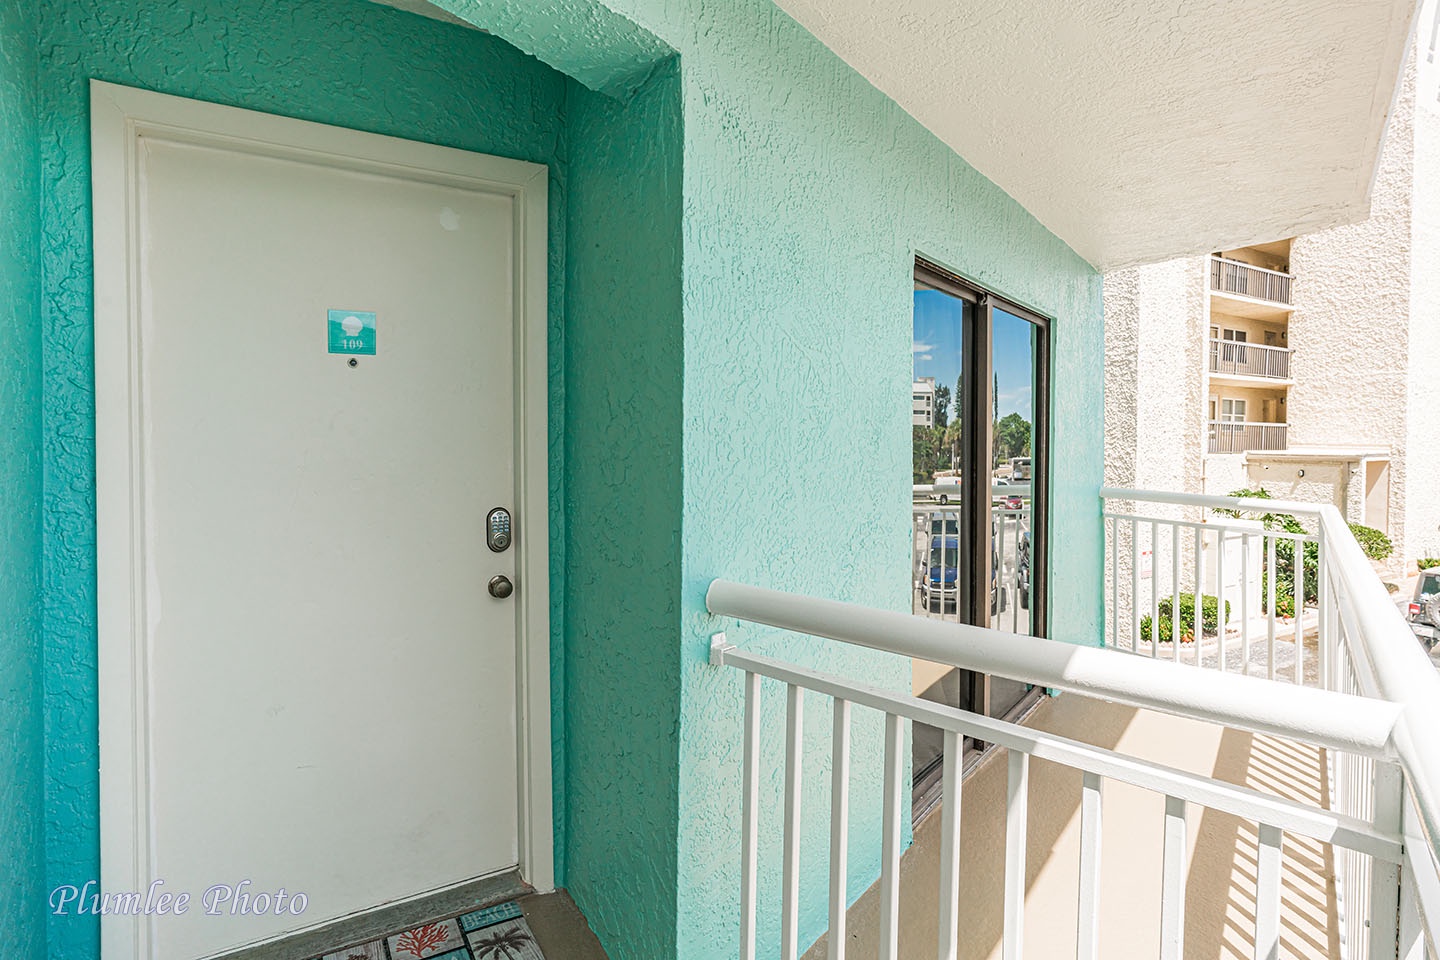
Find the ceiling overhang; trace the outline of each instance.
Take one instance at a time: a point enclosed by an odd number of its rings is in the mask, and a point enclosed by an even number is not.
[[[777,0],[782,8],[1092,264],[1109,269],[1287,237],[1365,218],[1387,118],[1400,78],[1416,3],[1412,0],[1253,0],[1244,4],[1214,0],[1041,0],[996,4],[963,4],[940,0]]]

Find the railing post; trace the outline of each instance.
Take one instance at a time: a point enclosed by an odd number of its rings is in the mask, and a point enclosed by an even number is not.
[[[1396,956],[1399,942],[1398,914],[1400,903],[1400,865],[1376,859],[1371,862],[1368,956],[1377,960]],[[1377,829],[1398,836],[1402,830],[1403,781],[1399,767],[1393,763],[1377,761],[1374,766],[1373,822]]]

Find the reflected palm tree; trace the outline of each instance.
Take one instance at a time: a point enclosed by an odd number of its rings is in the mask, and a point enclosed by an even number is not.
[[[525,954],[525,947],[533,945],[535,942],[528,932],[518,926],[506,927],[496,927],[483,938],[475,939],[472,944],[476,960],[522,960]]]

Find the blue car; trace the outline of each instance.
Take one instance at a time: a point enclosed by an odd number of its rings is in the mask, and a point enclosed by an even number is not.
[[[960,555],[959,538],[954,536],[931,536],[929,555],[922,562],[920,581],[920,596],[922,604],[927,610],[933,610],[938,606],[942,612],[947,603],[954,605],[958,598],[958,564]]]
[[[938,607],[942,613],[947,604],[955,606],[958,600],[958,566],[960,555],[960,545],[958,536],[931,536],[929,553],[922,561],[920,573],[920,597],[922,605],[926,610],[934,610]],[[998,557],[994,553],[992,537],[991,595],[991,615],[1006,609],[1006,599],[1003,590],[997,591],[997,577]]]

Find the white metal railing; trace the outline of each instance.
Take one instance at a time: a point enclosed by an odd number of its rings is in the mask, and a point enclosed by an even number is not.
[[[1290,369],[1291,349],[1223,339],[1210,338],[1209,343],[1209,370],[1214,373],[1275,379],[1290,379]]]
[[[1249,421],[1209,421],[1209,453],[1240,453],[1252,450],[1285,450],[1287,442],[1287,424]]]
[[[744,672],[744,697],[739,958],[756,958],[761,803],[761,684],[768,679],[786,688],[780,951],[783,960],[797,960],[800,917],[799,882],[802,866],[802,732],[807,691],[833,697],[829,878],[829,958],[843,960],[845,948],[851,709],[880,711],[885,717],[880,894],[880,957],[898,957],[902,809],[904,804],[904,723],[920,723],[944,731],[938,958],[955,960],[959,924],[961,746],[966,735],[1009,750],[1002,938],[1004,957],[1019,958],[1023,954],[1029,762],[1035,756],[1083,773],[1077,956],[1085,960],[1098,957],[1100,823],[1105,781],[1125,782],[1165,797],[1161,918],[1161,960],[1184,957],[1187,822],[1193,805],[1221,811],[1259,824],[1258,891],[1255,925],[1257,957],[1279,957],[1282,851],[1286,835],[1312,838],[1386,866],[1406,858],[1399,827],[1260,793],[1250,789],[745,651],[715,635],[710,662]],[[773,591],[716,579],[707,590],[706,605],[713,614],[1050,687],[1300,741],[1384,763],[1391,761],[1402,708],[1388,701],[1212,671],[1090,648]]]
[[[1215,292],[1231,294],[1287,305],[1291,304],[1293,277],[1287,273],[1271,270],[1228,258],[1212,256],[1210,260],[1210,289]]]
[[[1304,609],[1297,605],[1294,618],[1282,616],[1279,603],[1268,602],[1280,589],[1280,558],[1286,551],[1303,561],[1293,565],[1293,596],[1304,597],[1307,591],[1304,557],[1307,545],[1319,545],[1318,536],[1212,514],[1226,502],[1246,504],[1229,508],[1252,514],[1286,514],[1314,522],[1319,510],[1315,505],[1287,504],[1269,500],[1230,501],[1226,498],[1180,495],[1156,499],[1154,494],[1106,489],[1103,495],[1107,575],[1107,645],[1116,650],[1317,687],[1325,666],[1294,637],[1304,633]],[[1191,510],[1166,515],[1154,507],[1161,503]]]
[[[963,528],[958,484],[914,485],[912,511],[912,588],[916,614],[932,618],[960,622],[966,615],[959,600],[961,572],[960,532]],[[1033,488],[1028,484],[993,484],[991,490],[992,575],[990,592],[991,622],[995,627],[1021,633],[1030,633],[1030,542]],[[938,590],[930,561],[939,559]]]
[[[1352,959],[1436,956],[1430,923],[1440,922],[1440,867],[1434,858],[1440,822],[1440,681],[1335,506],[1106,488],[1107,643],[1120,650],[1214,669],[1243,671],[1392,704],[1400,709],[1387,760],[1336,746],[1327,751],[1331,808],[1406,838],[1401,863],[1382,863],[1341,846],[1336,851],[1343,956]],[[1296,616],[1291,631],[1277,633],[1273,608],[1218,633],[1207,654],[1199,643],[1185,656],[1173,623],[1168,642],[1157,628],[1158,597],[1176,600],[1181,592],[1215,595],[1220,610],[1225,596],[1276,596],[1277,543],[1292,543]],[[1306,532],[1266,529],[1234,519],[1230,513],[1295,517]],[[1233,579],[1215,568],[1208,580],[1204,557],[1214,554],[1217,565],[1234,553],[1223,546],[1241,544],[1238,576]],[[1305,545],[1315,546],[1315,607],[1306,612]],[[1194,563],[1184,563],[1186,551],[1193,550]]]

